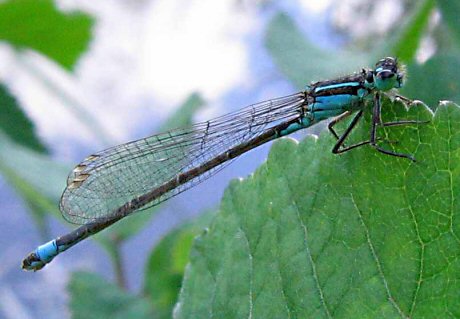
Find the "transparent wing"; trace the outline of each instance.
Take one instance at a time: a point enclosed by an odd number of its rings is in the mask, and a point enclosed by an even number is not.
[[[251,105],[239,111],[188,127],[173,130],[110,148],[89,156],[74,168],[67,179],[67,186],[61,197],[60,209],[64,217],[72,223],[82,224],[107,217],[120,207],[131,200],[148,192],[175,178],[178,174],[185,173],[234,147],[255,137],[282,121],[293,119],[299,116],[301,107],[305,100],[305,94],[301,92],[292,95]],[[163,194],[139,209],[144,209],[157,204],[190,188],[213,175],[227,163],[222,164]]]

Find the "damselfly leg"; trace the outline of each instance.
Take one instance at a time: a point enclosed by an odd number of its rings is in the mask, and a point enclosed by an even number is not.
[[[340,137],[335,131],[333,128],[336,124],[346,118],[352,114],[352,112],[351,111],[347,111],[334,118],[329,122],[328,127],[329,130],[334,137],[338,140],[340,139]]]
[[[377,127],[381,126],[385,127],[418,124],[425,124],[430,122],[428,121],[407,120],[388,122],[382,122],[381,117],[381,102],[380,95],[377,91],[374,96],[374,103],[370,136],[370,140],[357,143],[350,146],[345,146],[344,142],[354,128],[361,117],[362,117],[363,111],[361,110],[357,113],[350,124],[341,136],[337,134],[333,127],[339,122],[348,117],[352,113],[348,111],[336,117],[329,123],[328,128],[332,135],[337,138],[337,142],[331,151],[335,154],[340,154],[361,146],[369,144],[378,151],[385,154],[398,157],[407,158],[413,161],[416,161],[412,155],[390,151],[383,148],[377,144],[377,141],[381,140],[381,138],[377,137]],[[414,101],[399,95],[396,97],[400,99],[405,103],[412,104]]]
[[[340,154],[363,145],[370,144],[370,141],[365,141],[354,144],[350,146],[344,146],[344,142],[348,136],[354,128],[363,114],[363,110],[360,110],[355,116],[352,121],[343,134],[339,137],[333,128],[334,125],[348,116],[348,111],[335,118],[331,122],[328,127],[332,133],[338,140],[331,151],[335,154]]]
[[[373,110],[372,123],[370,137],[370,145],[378,151],[385,154],[397,157],[406,158],[416,163],[415,157],[409,154],[401,153],[394,152],[383,148],[377,144],[377,139],[376,135],[378,126],[394,126],[410,124],[419,124],[419,122],[417,121],[406,120],[393,122],[387,122],[385,123],[381,121],[381,100],[379,92],[374,93],[374,101]]]

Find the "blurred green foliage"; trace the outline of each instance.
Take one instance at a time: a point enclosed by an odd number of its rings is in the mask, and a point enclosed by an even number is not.
[[[409,78],[406,85],[400,92],[411,98],[418,99],[426,103],[432,107],[435,107],[438,101],[445,100],[450,100],[460,102],[460,61],[459,56],[443,54],[438,54],[430,59],[422,65],[414,63],[410,64],[408,68]]]
[[[166,319],[171,317],[173,307],[177,301],[178,296],[183,278],[184,271],[189,259],[190,250],[194,239],[209,223],[214,214],[210,212],[202,215],[192,222],[183,225],[163,238],[159,245],[157,245],[150,255],[146,266],[145,283],[144,291],[146,295],[152,303],[157,317]]]
[[[397,37],[397,41],[394,45],[392,54],[404,62],[413,61],[415,57],[417,50],[424,35],[435,4],[435,0],[426,0],[418,2],[419,5],[408,20],[407,24],[404,29],[401,29]]]
[[[31,215],[36,222],[42,236],[48,236],[45,221],[46,215],[53,214],[56,216],[60,216],[56,203],[59,201],[61,192],[65,184],[66,179],[70,166],[58,163],[45,154],[40,153],[32,149],[19,144],[15,142],[0,129],[0,172],[6,180],[24,200],[30,209]],[[28,123],[25,121],[17,121],[17,127],[21,128],[21,124]],[[15,109],[20,110],[15,104]],[[28,125],[24,125],[26,130]]]
[[[45,152],[46,149],[39,139],[39,138],[35,136],[34,128],[33,124],[19,107],[17,102],[14,96],[10,94],[4,85],[0,84],[0,126],[6,135],[17,143],[38,152]]]
[[[55,7],[54,1],[50,0],[10,0],[0,3],[0,40],[6,41],[19,50],[26,49],[31,49],[41,53],[58,63],[66,69],[72,69],[80,55],[86,51],[91,37],[91,31],[93,24],[93,19],[86,14],[77,12],[69,13],[64,13]]]
[[[422,127],[394,128],[383,131],[388,140],[399,140],[398,144],[388,146],[416,154],[421,160],[417,165],[379,155],[366,148],[339,157],[330,155],[331,137],[323,134],[318,141],[308,138],[298,146],[287,139],[276,143],[268,161],[254,176],[230,186],[210,230],[194,241],[184,282],[183,273],[194,235],[207,223],[200,220],[173,231],[152,251],[145,272],[144,295],[130,295],[92,273],[75,273],[69,285],[73,318],[121,318],[169,318],[183,281],[183,287],[175,314],[176,318],[236,317],[252,313],[253,318],[296,317],[435,317],[445,312],[459,317],[458,256],[458,209],[454,200],[458,195],[458,144],[459,111],[456,105],[444,104],[438,108],[439,99],[459,102],[460,30],[459,1],[423,0],[409,8],[400,24],[394,26],[387,37],[368,40],[376,43],[367,51],[352,43],[339,52],[320,48],[309,40],[287,13],[276,14],[267,25],[264,44],[280,71],[300,89],[311,81],[328,78],[371,65],[381,56],[396,55],[408,66],[409,78],[402,94],[424,101],[436,113],[431,123]],[[49,157],[33,126],[6,85],[0,83],[0,172],[25,200],[42,232],[45,227],[44,217],[49,214],[60,215],[56,207],[70,166],[58,163]],[[78,59],[88,48],[94,21],[87,13],[61,13],[51,0],[3,1],[0,5],[0,39],[19,51],[29,49],[39,52],[71,71]],[[115,264],[120,261],[119,246],[140,231],[154,214],[144,211],[122,221],[95,238],[107,249]],[[161,129],[191,124],[194,113],[205,103],[196,93],[192,95]],[[430,118],[431,114],[420,105],[406,113],[400,104],[384,104],[388,118]],[[415,60],[422,40],[429,35],[437,46],[436,53],[421,65]],[[353,136],[357,139],[367,139],[368,119]],[[441,21],[433,28],[430,23],[434,10],[441,11]]]
[[[149,318],[155,318],[153,309],[150,303],[144,298],[127,293],[114,284],[110,283],[103,279],[98,275],[86,272],[75,272],[70,280],[68,288],[71,295],[70,308],[72,314],[72,318],[76,319],[80,318],[85,319],[97,318],[126,319],[134,318],[138,319]]]
[[[457,41],[457,45],[460,45],[460,25],[459,20],[460,6],[460,2],[455,0],[437,0],[436,3],[442,15],[443,21],[449,28],[453,37]]]
[[[0,172],[24,199],[28,205],[42,236],[47,236],[45,220],[45,213],[51,213],[59,215],[56,205],[70,167],[57,163],[50,158],[36,153],[44,153],[46,149],[35,132],[33,123],[22,110],[14,96],[5,85],[0,83],[0,142],[2,151],[0,163]],[[72,69],[80,55],[86,51],[90,40],[93,21],[88,15],[80,13],[65,14],[57,9],[52,0],[12,0],[0,2],[0,41],[4,41],[19,51],[26,49],[35,50],[47,56],[67,69]]]
[[[279,69],[297,88],[302,89],[311,81],[327,78],[362,67],[365,60],[369,59],[364,54],[357,51],[344,52],[339,55],[316,46],[308,40],[290,17],[285,13],[279,13],[269,23],[265,37],[265,44],[273,59]]]

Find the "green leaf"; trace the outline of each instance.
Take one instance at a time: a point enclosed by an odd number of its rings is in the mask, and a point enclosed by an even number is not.
[[[460,109],[456,104],[442,103],[434,115],[423,105],[415,105],[408,112],[403,105],[386,102],[382,105],[384,122],[399,119],[432,120],[427,124],[387,127],[378,134],[393,143],[380,142],[386,149],[413,154],[419,162],[414,163],[406,159],[383,155],[367,145],[338,156],[330,152],[335,141],[326,131],[317,139],[311,136],[298,143],[288,137],[274,144],[268,160],[251,177],[233,182],[225,193],[220,210],[209,230],[195,241],[178,303],[175,310],[175,318],[441,318],[460,316],[460,282],[457,278],[460,271],[460,172]],[[355,141],[369,139],[369,119],[368,113],[363,123],[359,123],[353,134]]]
[[[144,291],[153,304],[157,318],[171,318],[173,306],[176,302],[181,286],[184,270],[189,258],[190,250],[193,240],[208,223],[209,225],[210,217],[215,214],[208,213],[201,216],[192,223],[188,223],[173,231],[161,240],[160,244],[155,247],[150,256],[147,264],[146,279]]]
[[[96,236],[104,242],[110,251],[111,241],[116,240],[117,242],[126,240],[130,237],[138,233],[141,229],[147,225],[149,220],[153,217],[153,211],[157,209],[155,207],[142,212],[134,214],[118,222],[112,226],[105,232],[103,232],[101,236]],[[163,126],[162,130],[166,130],[177,127],[191,125],[193,117],[200,108],[204,105],[204,101],[199,94],[195,93],[188,97],[184,103],[179,108],[166,122],[170,127]]]
[[[52,59],[67,69],[72,69],[78,58],[87,49],[91,36],[91,31],[93,23],[92,18],[85,14],[79,12],[69,13],[64,13],[57,10],[52,0],[11,0],[0,3],[0,40],[5,40],[14,46],[18,49],[33,49]]]
[[[459,45],[460,43],[460,25],[459,20],[460,6],[460,2],[456,0],[437,0],[437,5],[441,12],[445,23],[450,29],[453,36],[456,40]]]
[[[80,318],[84,319],[99,318],[122,319],[137,318],[153,318],[153,310],[147,300],[120,290],[117,286],[107,282],[106,280],[94,274],[83,272],[75,272],[72,276],[68,289],[71,296],[70,305],[70,309],[72,313],[72,318],[76,319]]]
[[[14,97],[12,96],[4,85],[0,84],[0,129],[10,137],[13,140],[18,143],[39,152],[45,152],[46,149],[35,134],[33,124],[23,112]]]
[[[460,101],[460,73],[457,71],[460,70],[460,57],[453,55],[436,55],[421,65],[413,63],[408,66],[408,80],[401,92],[409,97],[418,99],[423,101],[429,105],[435,105],[442,100],[452,100],[458,104]]]
[[[333,52],[322,50],[305,39],[305,35],[299,29],[295,24],[290,17],[285,14],[280,13],[271,20],[267,29],[265,37],[265,45],[281,72],[285,75],[299,88],[303,88],[309,83],[314,80],[326,79],[331,76],[341,72],[350,72],[364,66],[369,57],[357,52]]]
[[[395,45],[392,51],[394,56],[405,62],[410,62],[414,59],[421,40],[428,23],[435,4],[435,0],[425,0],[420,3],[417,9],[413,15],[408,21],[404,28],[400,31],[401,33],[398,38],[398,41]]]

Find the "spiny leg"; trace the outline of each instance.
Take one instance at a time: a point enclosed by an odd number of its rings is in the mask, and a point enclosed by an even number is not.
[[[394,101],[395,100],[399,100],[404,104],[407,106],[411,106],[414,104],[420,103],[420,101],[418,100],[413,100],[398,93],[393,93],[395,92],[391,91],[387,93],[382,93],[386,96],[390,98],[390,100]]]
[[[394,97],[401,100],[402,101],[409,105],[413,105],[411,104],[415,103],[414,100],[411,99],[398,94],[397,93]]]
[[[362,115],[364,111],[359,111],[350,124],[347,129],[340,138],[331,127],[337,123],[337,122],[348,116],[348,115],[352,113],[348,111],[335,118],[331,121],[332,125],[330,123],[329,128],[334,136],[338,138],[339,141],[335,144],[332,151],[334,154],[338,154],[346,152],[357,147],[365,145],[370,144],[370,140],[361,142],[345,147],[344,142]],[[381,140],[378,137],[377,140]]]
[[[378,125],[385,127],[405,125],[416,124],[425,124],[431,121],[402,120],[403,121],[383,122],[381,120],[381,112],[380,95],[377,93],[374,97],[374,104],[372,120],[371,139],[368,141],[359,142],[348,147],[344,147],[344,142],[362,115],[364,111],[359,111],[350,124],[342,136],[339,136],[332,127],[352,113],[347,111],[336,117],[328,124],[328,129],[338,140],[332,151],[335,154],[343,153],[360,146],[370,144],[380,152],[389,155],[406,158],[415,161],[415,158],[411,155],[389,151],[376,144],[381,138],[376,137],[376,130]],[[410,99],[400,95],[396,95],[396,97],[409,104],[415,103],[411,100]]]
[[[409,159],[415,162],[415,158],[411,155],[402,153],[398,153],[391,151],[385,149],[376,144],[377,140],[376,136],[377,126],[386,124],[381,122],[381,112],[380,95],[377,91],[374,96],[374,105],[373,110],[372,123],[370,137],[370,145],[380,152],[389,155]],[[388,123],[394,123],[388,126],[401,125],[399,124],[393,124],[397,122],[390,122]],[[404,120],[400,122],[405,122]],[[402,124],[407,124],[406,122]]]
[[[430,123],[430,121],[426,121],[408,120],[401,120],[403,121],[385,122],[380,124],[380,125],[385,127],[396,126],[404,125],[417,124],[425,124]]]
[[[338,141],[340,138],[338,134],[337,134],[333,128],[336,124],[344,119],[350,115],[352,113],[349,111],[347,111],[334,118],[329,122],[328,127],[329,130],[332,134]]]
[[[339,137],[337,142],[334,146],[332,150],[333,153],[336,154],[343,153],[357,147],[371,143],[369,142],[371,141],[366,141],[355,144],[352,145],[347,147],[343,147],[344,142],[353,129],[354,128],[361,117],[363,113],[363,110],[360,110],[353,119],[349,126],[347,128],[345,132]],[[345,116],[341,115],[340,114],[340,119],[343,119]],[[336,120],[334,124],[337,122]]]
[[[426,124],[431,122],[427,120],[426,121],[408,120],[401,120],[403,121],[385,122],[380,124],[385,127],[402,125],[419,124]],[[419,103],[419,101],[415,100],[413,100],[404,96],[397,94],[393,96],[396,97],[394,98],[401,100],[405,105],[409,105],[410,106],[414,104]]]

